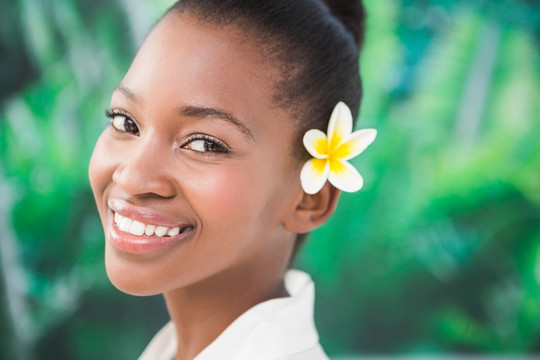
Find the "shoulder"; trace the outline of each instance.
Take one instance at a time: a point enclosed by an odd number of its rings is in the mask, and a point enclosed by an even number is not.
[[[320,345],[321,344],[317,344],[316,346],[310,349],[297,354],[292,355],[282,360],[329,360],[328,356],[326,354]]]

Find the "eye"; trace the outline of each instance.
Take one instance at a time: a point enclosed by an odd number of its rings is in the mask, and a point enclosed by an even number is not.
[[[135,122],[128,115],[115,111],[108,109],[106,112],[106,116],[111,119],[111,124],[116,130],[129,133],[136,135],[139,135],[139,130]]]
[[[229,150],[226,144],[220,140],[214,138],[206,135],[198,134],[200,135],[193,135],[188,138],[185,143],[182,147],[189,150],[202,153],[229,153]]]

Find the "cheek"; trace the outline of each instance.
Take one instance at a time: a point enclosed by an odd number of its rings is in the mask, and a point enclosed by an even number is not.
[[[221,166],[205,173],[198,174],[188,181],[186,178],[183,182],[189,193],[192,204],[205,209],[199,213],[215,217],[219,215],[228,217],[236,213],[242,213],[246,212],[246,208],[252,207],[256,204],[259,193],[260,185],[255,183],[257,179],[253,177],[252,171],[244,165],[240,166]]]
[[[105,133],[100,136],[97,142],[90,160],[89,167],[89,176],[90,184],[103,222],[104,220],[104,207],[103,203],[104,199],[104,193],[107,186],[112,180],[112,175],[114,171],[114,159],[110,156],[111,152],[108,149],[106,138],[106,134]]]
[[[260,175],[262,170],[246,162],[240,164],[219,166],[199,172],[193,172],[197,175],[185,177],[182,182],[186,198],[200,217],[207,234],[211,231],[222,232],[217,236],[228,234],[239,234],[253,231],[261,214],[268,195],[268,186],[265,182],[265,177]]]

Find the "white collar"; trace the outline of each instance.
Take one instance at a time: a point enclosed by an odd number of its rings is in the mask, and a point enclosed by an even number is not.
[[[209,345],[193,360],[213,360],[218,359],[251,360],[256,359],[261,360],[280,359],[318,347],[318,335],[313,322],[314,286],[312,281],[308,274],[297,270],[288,270],[285,279],[285,285],[290,297],[273,299],[261,303],[251,308],[234,321]],[[138,360],[169,360],[174,358],[177,346],[174,325],[170,321],[152,340]]]

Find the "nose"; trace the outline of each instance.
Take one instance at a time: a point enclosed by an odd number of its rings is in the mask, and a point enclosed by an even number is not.
[[[135,197],[148,195],[166,198],[174,197],[176,193],[176,185],[172,176],[168,171],[167,160],[167,146],[157,139],[143,139],[141,138],[128,145],[122,153],[122,158],[119,163],[113,174],[113,180],[127,195]]]

